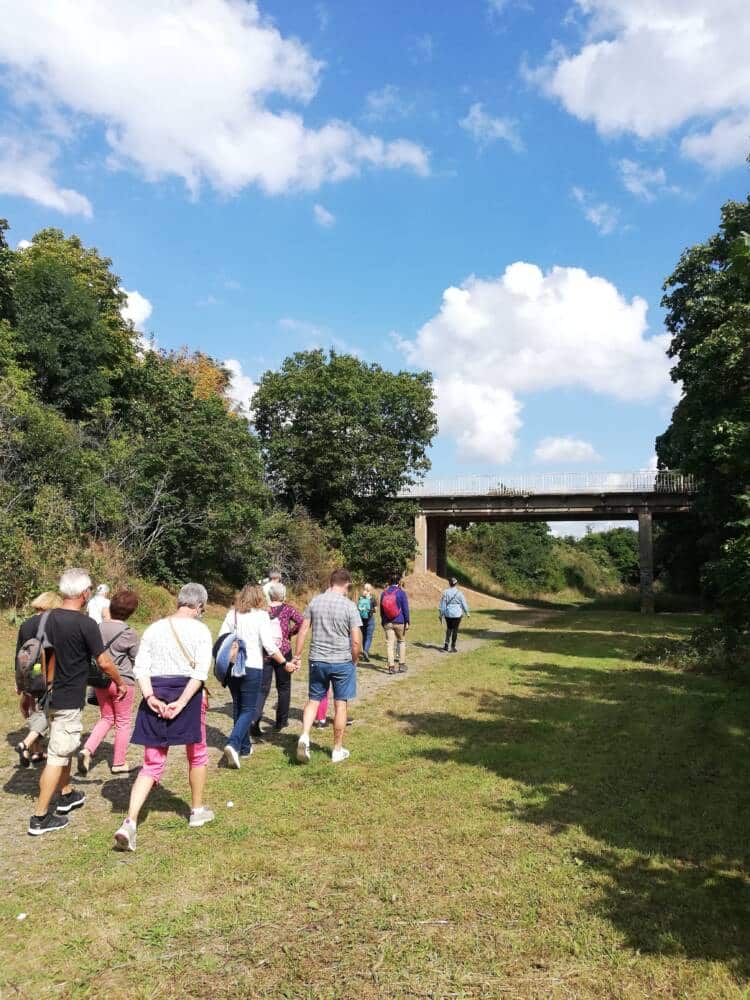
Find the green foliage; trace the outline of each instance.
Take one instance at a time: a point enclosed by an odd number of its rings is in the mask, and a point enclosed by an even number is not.
[[[729,648],[750,643],[750,499],[747,490],[750,479],[750,243],[746,235],[750,227],[750,198],[746,203],[728,202],[723,207],[719,232],[704,243],[687,249],[665,285],[666,325],[672,336],[669,353],[676,361],[671,377],[683,385],[683,396],[674,411],[670,427],[656,442],[661,464],[695,474],[701,486],[696,506],[700,529],[700,545],[707,558],[702,577],[705,596],[715,604]]]
[[[264,482],[258,441],[245,419],[233,413],[225,394],[229,377],[222,367],[204,355],[137,353],[135,330],[119,315],[124,297],[106,259],[56,230],[42,230],[28,250],[9,252],[0,223],[0,308],[6,313],[0,327],[0,601],[20,605],[31,592],[50,585],[65,562],[75,560],[115,583],[139,574],[170,584],[186,577],[226,580],[237,586],[265,571],[267,546],[261,526],[271,500]],[[2,298],[6,278],[10,283],[10,310]]]
[[[416,549],[412,517],[408,517],[406,521],[402,518],[394,518],[388,522],[377,524],[358,524],[347,534],[342,547],[347,567],[378,586],[382,586],[386,584],[390,575],[397,572],[403,573],[414,557]]]
[[[301,504],[319,521],[329,518],[346,530],[367,516],[382,516],[382,508],[401,487],[414,481],[430,468],[426,452],[437,429],[433,408],[432,376],[429,372],[395,374],[351,356],[317,350],[297,353],[285,360],[278,372],[265,372],[253,400],[255,425],[260,438],[269,483],[277,498],[289,508]]]
[[[44,230],[34,238],[31,248],[15,255],[13,297],[19,361],[34,372],[40,397],[58,406],[66,416],[79,419],[90,413],[95,406],[123,389],[121,383],[126,370],[135,364],[135,334],[119,313],[126,297],[119,289],[119,279],[109,271],[110,261],[99,256],[96,250],[85,250],[76,236],[66,240],[60,230]]]
[[[591,554],[602,566],[613,567],[621,583],[625,585],[634,585],[639,583],[639,562],[638,539],[636,532],[628,528],[616,528],[603,532],[588,532],[577,544],[580,549]]]
[[[548,525],[543,522],[523,522],[519,523],[477,523],[466,529],[448,532],[448,549],[450,557],[462,564],[471,563],[485,569],[506,593],[522,596],[550,592],[561,589],[564,583],[560,568],[555,558],[555,545]]]

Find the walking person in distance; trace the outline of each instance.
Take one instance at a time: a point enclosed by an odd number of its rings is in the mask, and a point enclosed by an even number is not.
[[[361,619],[363,640],[362,657],[365,663],[369,663],[369,652],[373,639],[376,623],[375,614],[377,607],[377,603],[373,594],[373,589],[371,583],[365,583],[362,593],[359,598],[357,604]]]
[[[395,573],[391,576],[389,586],[381,593],[380,602],[381,621],[386,637],[388,674],[395,674],[397,670],[396,665],[396,653],[398,650],[398,672],[402,673],[406,671],[406,633],[410,626],[410,614],[408,598],[401,585],[401,573]]]
[[[439,621],[445,621],[446,631],[443,651],[457,652],[457,637],[462,617],[471,615],[464,595],[457,585],[457,578],[451,577],[449,581],[449,586],[442,594],[439,607]]]

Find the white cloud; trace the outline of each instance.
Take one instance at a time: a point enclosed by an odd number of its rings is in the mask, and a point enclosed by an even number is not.
[[[681,149],[685,155],[700,162],[709,170],[720,171],[742,162],[750,150],[750,112],[727,116],[719,120],[707,131],[696,131],[688,135],[682,140]]]
[[[15,250],[24,250],[33,246],[32,242],[28,240],[22,239],[18,243]]]
[[[371,121],[384,120],[391,120],[408,117],[415,110],[415,103],[405,98],[399,87],[392,84],[388,84],[378,90],[369,91],[365,99],[365,117]]]
[[[235,359],[228,359],[222,362],[222,366],[230,373],[230,381],[227,391],[228,397],[235,405],[237,411],[250,420],[254,419],[251,404],[251,400],[258,387],[249,376],[244,373],[240,362]]]
[[[333,226],[336,220],[335,215],[326,209],[325,207],[318,203],[313,206],[313,211],[315,222],[320,226],[324,228],[329,228]]]
[[[537,462],[546,463],[577,463],[591,461],[599,461],[600,457],[594,448],[589,442],[569,436],[547,437],[540,441],[534,452],[534,457]]]
[[[579,388],[623,401],[649,401],[669,398],[672,386],[668,375],[670,364],[665,354],[669,335],[648,336],[647,303],[641,298],[625,299],[614,285],[579,268],[555,267],[546,273],[531,263],[515,262],[496,279],[469,278],[459,287],[446,288],[439,312],[420,329],[415,338],[401,345],[411,363],[434,371],[437,383],[437,403],[442,431],[459,442],[461,458],[483,458],[491,462],[505,461],[512,453],[520,423],[521,397],[551,389]]]
[[[472,382],[463,377],[447,374],[438,378],[435,384],[437,413],[440,433],[450,436],[456,443],[461,461],[468,461],[474,459],[503,463],[511,460],[517,445],[516,436],[522,425],[520,414],[522,405],[512,392],[502,387],[493,385],[489,379]]]
[[[34,144],[16,139],[7,135],[0,135],[0,194],[27,198],[45,207],[66,214],[80,214],[89,219],[93,213],[90,201],[75,190],[59,187],[53,177],[53,165],[59,151],[53,143]]]
[[[632,194],[648,202],[653,202],[660,192],[678,193],[679,189],[668,184],[665,170],[661,167],[651,169],[625,157],[618,162],[618,168],[623,186]]]
[[[506,117],[494,117],[484,112],[482,103],[475,103],[470,108],[466,116],[459,121],[459,125],[482,147],[498,140],[502,140],[508,143],[515,152],[522,152],[525,148],[520,136],[517,122],[513,119]]]
[[[589,192],[575,185],[571,190],[571,197],[580,205],[586,219],[593,224],[601,235],[608,235],[616,230],[619,219],[619,210],[605,202],[599,201]]]
[[[133,323],[135,329],[142,332],[144,325],[151,315],[153,310],[152,303],[144,296],[136,290],[131,291],[124,288],[119,289],[127,296],[127,300],[125,304],[121,309],[121,314],[125,320]]]
[[[745,124],[750,116],[750,23],[747,0],[575,0],[578,9],[587,19],[586,42],[573,55],[558,47],[552,49],[543,67],[526,73],[550,96],[558,98],[566,109],[581,120],[593,122],[602,135],[630,132],[643,140],[665,135],[696,120],[714,122],[712,129],[689,137],[683,142],[683,153],[716,167],[741,163],[750,145]]]
[[[75,3],[50,3],[46,0],[0,0],[0,59],[11,71],[4,80],[15,96],[26,98],[32,82],[37,103],[102,124],[112,166],[134,168],[150,181],[169,176],[181,177],[194,196],[205,182],[230,195],[253,183],[272,195],[354,177],[364,168],[409,169],[423,176],[429,173],[429,158],[423,147],[405,139],[390,141],[363,133],[346,121],[331,120],[314,129],[282,102],[309,103],[316,95],[323,66],[299,40],[283,37],[252,0],[134,0],[126,5],[116,0],[79,0]],[[67,204],[78,199],[76,210],[83,211],[88,203],[74,192],[67,192]]]

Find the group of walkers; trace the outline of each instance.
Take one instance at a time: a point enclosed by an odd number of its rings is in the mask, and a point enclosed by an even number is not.
[[[311,600],[302,614],[286,600],[286,588],[276,572],[263,585],[249,584],[242,589],[221,625],[216,643],[201,620],[209,599],[204,586],[189,582],[178,592],[176,612],[149,625],[141,638],[128,621],[139,605],[136,592],[124,588],[111,595],[105,584],[92,594],[92,581],[83,569],[68,569],[59,580],[58,594],[43,593],[32,604],[36,613],[20,626],[16,649],[16,684],[29,733],[16,747],[21,767],[43,761],[35,810],[29,821],[28,834],[37,836],[65,828],[72,811],[85,805],[85,793],[71,787],[71,768],[77,754],[79,774],[87,775],[100,742],[114,729],[112,774],[127,774],[126,750],[129,744],[144,746],[144,763],[132,785],[127,815],[114,837],[117,848],[135,851],[138,817],[154,785],[161,781],[171,746],[185,747],[191,794],[190,827],[201,827],[215,818],[204,802],[208,760],[206,733],[207,683],[213,662],[215,676],[228,687],[232,700],[233,726],[222,753],[227,766],[236,769],[253,753],[253,740],[262,737],[260,723],[268,696],[275,681],[277,699],[274,731],[282,732],[289,723],[292,675],[300,669],[304,646],[309,634],[309,688],[295,757],[303,765],[311,759],[310,738],[312,727],[325,727],[330,692],[334,701],[332,763],[340,763],[350,757],[344,743],[350,701],[356,696],[356,675],[359,658],[368,663],[378,610],[386,637],[388,674],[406,671],[406,634],[410,625],[409,603],[399,575],[394,575],[377,601],[371,584],[366,584],[356,604],[348,597],[353,583],[347,569],[333,571],[328,589]],[[441,599],[439,614],[446,623],[445,649],[455,650],[459,619],[469,610],[453,579]],[[82,748],[83,710],[89,686],[101,715]],[[131,731],[136,685],[142,696]],[[46,754],[41,743],[48,736]]]

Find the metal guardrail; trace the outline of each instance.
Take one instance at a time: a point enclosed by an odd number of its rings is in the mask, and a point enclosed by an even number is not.
[[[451,496],[520,496],[555,494],[622,493],[661,493],[685,495],[695,493],[698,488],[694,477],[679,472],[667,471],[639,471],[624,473],[570,473],[552,474],[546,473],[515,476],[475,476],[428,479],[400,491],[398,497],[405,498]]]

